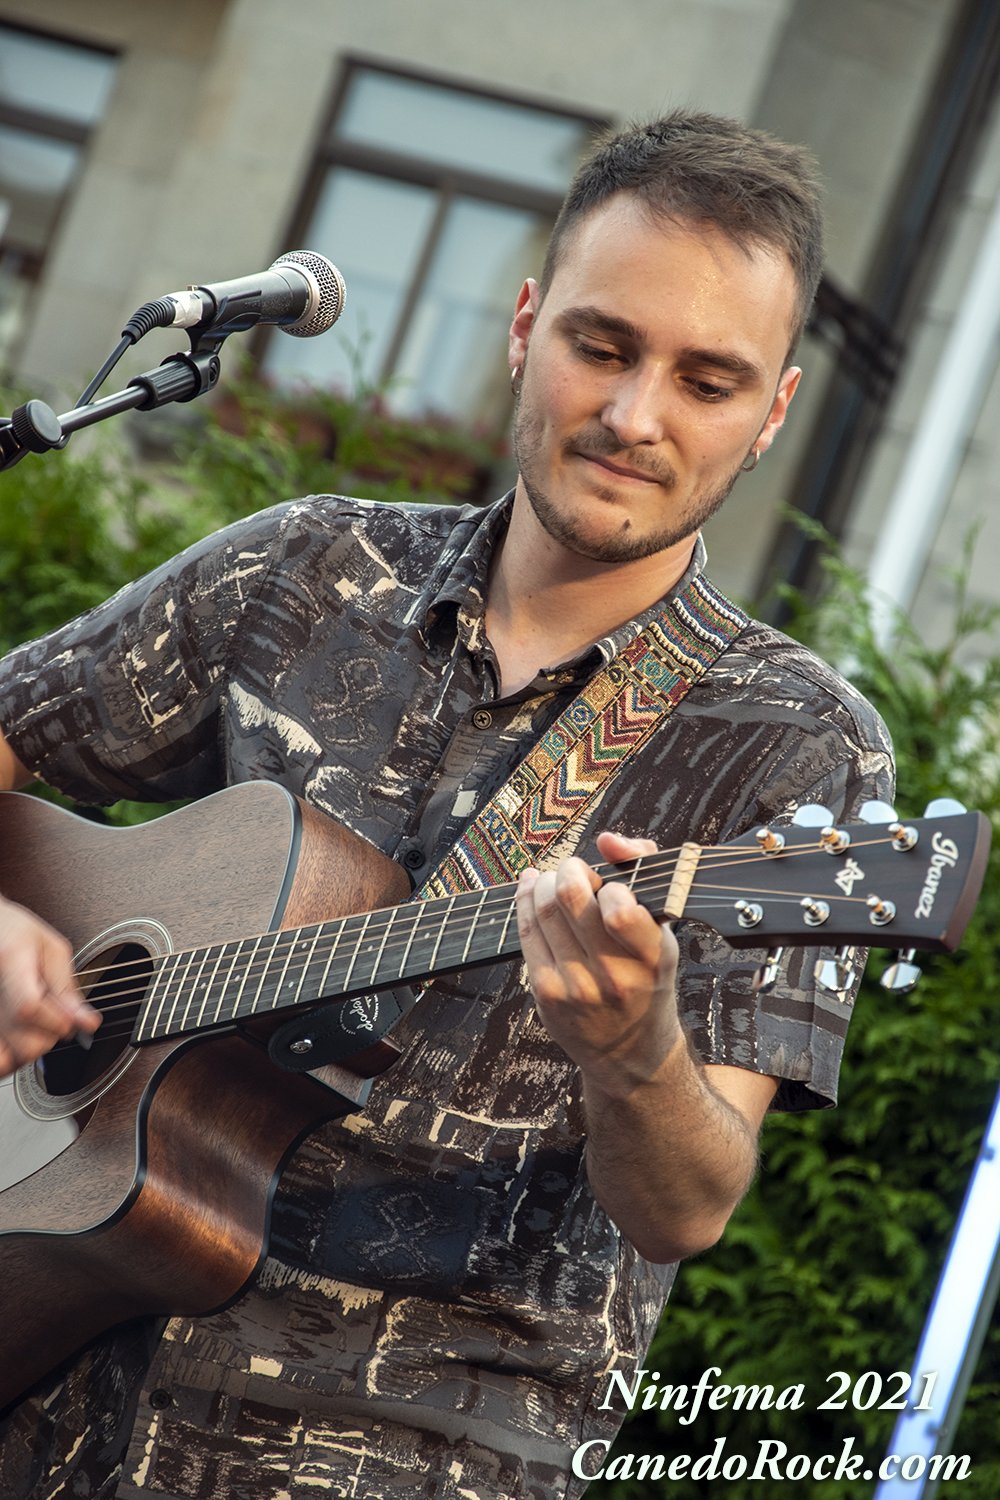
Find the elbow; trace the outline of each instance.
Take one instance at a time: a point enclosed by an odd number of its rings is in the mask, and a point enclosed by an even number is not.
[[[674,1221],[658,1226],[647,1222],[640,1224],[615,1222],[619,1231],[641,1257],[654,1264],[668,1264],[678,1262],[708,1251],[721,1240],[730,1216],[728,1212],[723,1216],[712,1219],[704,1218],[689,1222]]]

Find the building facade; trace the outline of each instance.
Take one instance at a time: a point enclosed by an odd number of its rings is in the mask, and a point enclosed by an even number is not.
[[[0,0],[0,360],[25,389],[70,406],[138,306],[167,291],[263,269],[287,248],[313,248],[339,264],[348,285],[348,311],[333,332],[311,341],[273,335],[252,349],[273,379],[385,388],[400,411],[433,411],[496,428],[510,418],[504,353],[508,318],[522,277],[538,272],[547,230],[577,158],[600,127],[683,104],[737,116],[815,150],[827,184],[828,266],[813,326],[799,355],[806,373],[787,428],[759,470],[742,482],[708,535],[714,574],[727,589],[770,610],[777,577],[813,587],[815,555],[784,512],[795,505],[828,526],[862,567],[879,562],[878,587],[888,587],[928,636],[947,629],[949,576],[971,525],[979,526],[971,585],[985,600],[1000,597],[993,557],[1000,539],[1000,384],[994,314],[966,307],[971,288],[989,284],[990,231],[1000,192],[1000,9],[990,0],[640,0],[625,0],[613,12],[596,0],[507,0],[502,7],[462,0],[302,0],[293,8],[266,0]],[[932,496],[920,496],[921,525],[909,524],[908,457],[930,422],[953,454]],[[964,400],[949,408],[934,380],[949,353],[958,370],[976,369]],[[170,353],[169,334],[156,333],[120,367],[133,373]],[[963,312],[979,344],[976,364],[954,340]],[[892,523],[904,541],[878,553]],[[896,567],[896,545],[912,554]]]

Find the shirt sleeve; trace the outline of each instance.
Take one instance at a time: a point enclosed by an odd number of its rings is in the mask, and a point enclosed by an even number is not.
[[[228,665],[248,601],[254,598],[280,548],[284,521],[292,506],[282,505],[241,521],[201,541],[102,604],[49,635],[15,649],[0,664],[0,726],[22,763],[42,780],[82,803],[100,805],[124,798],[158,801],[197,797],[218,789],[221,781],[217,711]]]
[[[892,748],[884,724],[871,706],[811,653],[766,627],[751,627],[746,641],[731,649],[677,708],[653,746],[616,785],[597,825],[632,834],[649,833],[665,851],[691,838],[703,848],[724,845],[761,827],[788,824],[801,805],[814,802],[827,808],[834,822],[856,821],[864,802],[893,798]],[[698,920],[693,901],[676,930],[680,950],[679,1007],[691,1049],[701,1063],[741,1067],[779,1079],[773,1108],[784,1111],[828,1107],[836,1102],[839,1072],[857,985],[842,994],[829,993],[816,982],[816,964],[834,956],[831,947],[787,945],[772,989],[756,992],[753,977],[765,958],[765,949],[733,949],[707,922]],[[866,955],[859,950],[854,968],[860,973]]]

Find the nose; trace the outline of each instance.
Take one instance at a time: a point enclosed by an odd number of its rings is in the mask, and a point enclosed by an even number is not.
[[[601,414],[602,421],[615,435],[623,448],[648,443],[657,443],[663,440],[666,403],[660,372],[653,368],[637,365],[621,373],[608,396]]]

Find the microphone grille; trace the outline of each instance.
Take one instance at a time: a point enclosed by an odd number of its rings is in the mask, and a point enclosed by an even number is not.
[[[284,325],[283,331],[299,337],[308,337],[325,332],[336,322],[343,310],[346,299],[346,289],[343,277],[336,266],[321,254],[310,251],[293,251],[284,253],[273,265],[272,270],[284,264],[292,264],[305,273],[314,284],[315,297],[308,313],[293,325]]]

